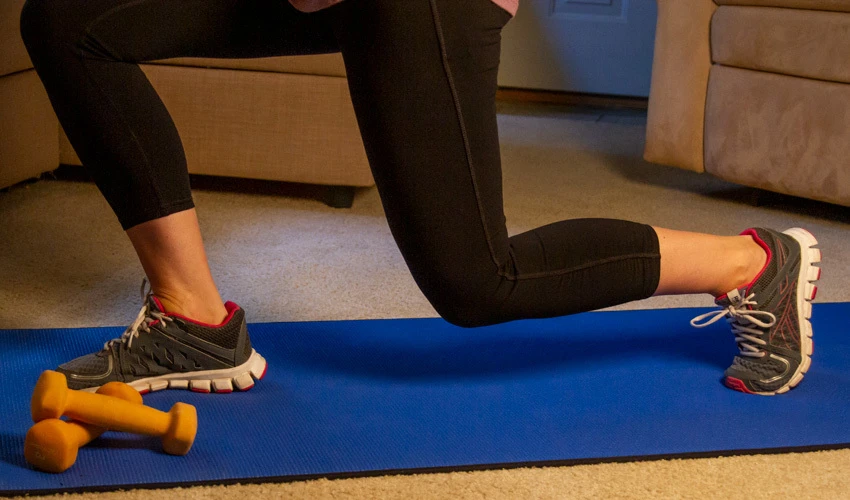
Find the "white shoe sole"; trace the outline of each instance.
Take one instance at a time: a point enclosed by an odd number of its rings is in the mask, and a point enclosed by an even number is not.
[[[144,394],[165,389],[188,389],[195,392],[208,393],[230,393],[234,391],[246,391],[252,388],[257,380],[262,379],[267,369],[267,361],[258,353],[252,349],[252,354],[246,362],[233,368],[225,369],[177,373],[135,380],[127,384]],[[94,392],[99,388],[97,387],[83,389],[88,392]]]
[[[821,268],[815,265],[821,261],[821,250],[815,247],[818,243],[815,237],[807,230],[800,228],[792,228],[782,232],[794,238],[801,246],[801,263],[797,283],[797,300],[798,322],[800,329],[800,345],[802,360],[788,383],[775,391],[771,392],[753,392],[760,395],[773,395],[785,393],[799,384],[811,365],[811,357],[813,353],[813,331],[810,320],[812,315],[812,301],[816,298],[817,288],[814,283],[820,279],[821,273]]]

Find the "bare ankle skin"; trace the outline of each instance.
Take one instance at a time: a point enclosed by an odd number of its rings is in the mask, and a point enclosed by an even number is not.
[[[208,300],[192,295],[184,293],[171,293],[167,291],[158,291],[154,290],[154,294],[160,301],[166,312],[179,314],[197,322],[215,325],[221,324],[228,315],[227,311],[219,299]]]
[[[741,236],[740,238],[745,239],[740,252],[740,256],[736,261],[739,267],[736,271],[730,274],[729,278],[725,281],[716,289],[711,291],[712,295],[717,296],[723,295],[734,289],[742,287],[751,283],[758,275],[764,267],[767,261],[767,255],[763,248],[756,243],[750,236]]]
[[[767,257],[765,251],[749,236],[720,236],[672,230],[661,228],[654,228],[658,236],[661,259],[661,274],[658,287],[654,295],[666,295],[707,293],[716,297],[749,283],[755,278],[764,266]]]
[[[228,315],[210,272],[195,209],[190,209],[145,222],[126,230],[151,284],[154,295],[158,297],[168,312],[180,314],[196,321],[211,324],[218,324]]]

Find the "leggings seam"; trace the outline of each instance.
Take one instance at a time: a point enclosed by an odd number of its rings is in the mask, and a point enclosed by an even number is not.
[[[173,208],[178,208],[185,207],[184,211],[194,207],[194,200],[191,197],[164,204],[157,204],[155,207],[146,209],[135,213],[135,217],[129,224],[124,221],[120,221],[125,230],[148,221],[168,216],[176,212]]]
[[[432,12],[437,39],[440,49],[443,68],[452,97],[462,137],[469,171],[484,235],[490,254],[491,259],[495,265],[498,275],[511,278],[499,269],[499,264],[496,258],[487,226],[476,177],[474,171],[471,150],[459,98],[448,59],[447,50],[436,0],[429,0]]]
[[[187,198],[183,198],[179,200],[167,203],[160,203],[153,207],[144,209],[141,213],[143,213],[143,217],[149,216],[153,214],[158,214],[162,213],[169,212],[172,208],[195,203],[192,197]]]
[[[452,97],[464,146],[468,167],[479,212],[479,217],[492,262],[495,266],[497,275],[510,281],[546,278],[567,274],[597,266],[634,258],[641,259],[654,258],[658,255],[641,253],[615,257],[591,262],[577,267],[548,272],[544,272],[525,275],[521,273],[513,273],[502,270],[496,257],[491,238],[488,229],[484,210],[482,204],[478,184],[473,165],[472,155],[469,140],[457,90],[449,63],[446,45],[441,24],[441,20],[435,0],[429,0],[433,16],[436,34],[440,48],[443,68]]]
[[[92,82],[94,86],[103,97],[111,106],[115,110],[136,144],[147,167],[147,173],[148,183],[151,189],[152,193],[156,196],[158,204],[162,207],[162,196],[156,184],[153,180],[152,170],[150,160],[144,150],[135,132],[126,120],[123,114],[108,95],[103,90],[87,66],[88,59],[82,51],[81,47],[86,38],[91,36],[91,30],[103,19],[107,16],[124,9],[147,2],[148,0],[137,0],[130,3],[116,6],[103,13],[94,20],[87,26],[84,34],[75,47],[83,65],[87,68],[86,73],[87,78]],[[114,50],[99,41],[107,49],[114,54]]]
[[[547,272],[536,273],[523,275],[519,274],[513,277],[512,280],[524,280],[531,279],[546,278],[573,273],[595,267],[619,262],[627,260],[638,259],[654,259],[660,256],[656,253],[637,253],[603,259],[598,260],[570,268]]]
[[[103,92],[99,84],[93,77],[90,71],[86,71],[87,76],[105,99],[117,113],[120,117],[122,122],[126,127],[137,146],[147,168],[148,176],[148,183],[153,193],[157,198],[158,203],[161,205],[162,196],[153,180],[152,170],[150,160],[144,150],[137,136],[115,104],[109,96]],[[84,58],[80,52],[81,59],[84,66],[87,65],[85,56]]]
[[[162,208],[166,209],[175,206],[183,204],[189,202],[193,202],[193,198],[190,196],[191,197],[184,198],[171,202],[163,204],[159,204],[159,207]]]

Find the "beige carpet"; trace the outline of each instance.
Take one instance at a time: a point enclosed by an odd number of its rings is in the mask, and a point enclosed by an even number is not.
[[[819,238],[825,256],[818,301],[850,301],[850,209],[776,195],[759,196],[756,191],[685,171],[647,164],[640,159],[646,118],[641,113],[502,105],[500,119],[503,148],[506,217],[512,234],[561,219],[577,217],[623,218],[678,229],[732,235],[753,224],[779,228],[803,225]],[[353,209],[334,210],[311,197],[315,189],[281,184],[197,179],[195,196],[213,271],[224,297],[241,303],[252,322],[437,316],[412,281],[392,240],[375,189],[359,190]],[[772,498],[782,494],[797,498],[848,498],[850,450],[828,452],[391,477],[167,490],[155,494],[169,497],[226,498],[237,496],[256,498]],[[0,195],[0,329],[126,325],[138,312],[141,269],[116,221],[92,183],[46,180],[14,187]],[[651,299],[621,306],[625,308],[709,306],[710,296],[681,296]],[[147,497],[150,490],[80,496],[122,499]]]

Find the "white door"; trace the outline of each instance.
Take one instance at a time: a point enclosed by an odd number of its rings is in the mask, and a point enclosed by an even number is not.
[[[655,0],[520,0],[517,16],[504,28],[499,86],[644,97],[649,95],[650,80],[657,11]]]

